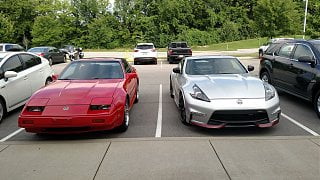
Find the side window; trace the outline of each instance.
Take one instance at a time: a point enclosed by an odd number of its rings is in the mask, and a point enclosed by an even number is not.
[[[20,56],[22,60],[26,66],[26,68],[30,68],[37,65],[41,63],[41,59],[35,56],[30,55],[26,54],[24,54],[20,55]]]
[[[124,66],[126,73],[131,73],[132,72],[131,69],[130,65],[128,63],[125,59],[122,59],[122,62]]]
[[[283,57],[290,58],[290,56],[293,50],[294,46],[294,44],[286,44],[282,46],[279,52],[279,56]]]
[[[49,52],[54,52],[54,49],[49,49],[48,53]]]
[[[298,46],[297,44],[297,47],[295,51],[293,59],[294,59],[298,60],[300,57],[307,56],[313,58],[313,54],[309,47],[308,47],[304,45],[299,44]]]
[[[3,71],[4,72],[8,71],[12,71],[19,72],[23,70],[23,66],[18,56],[16,55],[12,57],[7,60],[2,67]]]
[[[59,52],[58,49],[54,48],[53,47],[53,52]]]

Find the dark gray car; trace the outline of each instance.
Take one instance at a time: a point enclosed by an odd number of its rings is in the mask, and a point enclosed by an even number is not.
[[[58,49],[54,47],[51,47],[48,46],[44,47],[35,47],[28,50],[28,52],[30,52],[36,54],[45,58],[48,59],[48,60],[50,64],[51,65],[58,62],[66,62],[66,57],[64,53]]]

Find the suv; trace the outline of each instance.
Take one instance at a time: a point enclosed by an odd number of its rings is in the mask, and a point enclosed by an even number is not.
[[[170,64],[176,61],[178,62],[185,57],[189,57],[192,56],[192,51],[191,49],[186,42],[172,42],[168,45],[167,56],[167,60],[168,60]]]
[[[157,64],[157,51],[153,43],[138,43],[134,49],[134,55],[133,53],[134,59],[134,65],[139,64],[143,62],[150,62],[154,64]]]
[[[15,51],[25,51],[25,49],[21,46],[17,44],[5,43],[1,43],[0,46],[0,52]]]
[[[270,45],[270,44],[275,43],[278,41],[287,40],[293,40],[293,38],[273,38],[275,39],[271,39],[266,43],[259,47],[259,58],[260,58],[262,57],[264,53]]]
[[[282,41],[271,44],[263,56],[260,61],[260,70],[259,74],[261,79],[273,85],[278,89],[296,96],[307,100],[312,102],[315,110],[320,119],[320,40],[311,40],[307,41],[303,40],[285,40],[287,41]]]

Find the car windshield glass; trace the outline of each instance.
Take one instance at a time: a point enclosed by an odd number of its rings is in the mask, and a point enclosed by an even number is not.
[[[4,58],[0,58],[0,63],[3,59]]]
[[[12,45],[6,45],[5,48],[6,51],[20,51],[24,50],[23,47],[22,47],[19,45],[14,44]]]
[[[119,62],[113,61],[106,62],[96,61],[78,61],[72,63],[64,69],[59,79],[64,80],[84,80],[105,79],[121,79],[124,77],[122,67]]]
[[[193,75],[201,75],[220,74],[243,74],[248,72],[246,70],[238,60],[234,58],[206,58],[204,59],[192,59],[187,61],[186,70],[186,74]]]
[[[155,47],[152,45],[137,45],[136,49],[152,49]]]
[[[48,50],[48,48],[32,48],[27,51],[29,52],[47,52]]]

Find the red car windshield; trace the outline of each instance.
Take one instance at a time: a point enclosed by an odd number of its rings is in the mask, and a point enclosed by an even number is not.
[[[120,63],[121,62],[111,61],[74,61],[63,70],[59,79],[62,80],[84,80],[105,79],[120,79],[124,78],[122,67]]]

